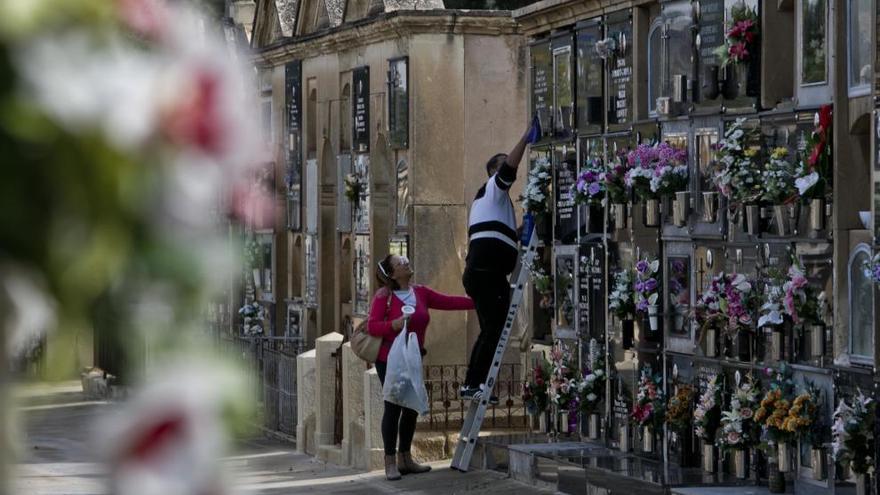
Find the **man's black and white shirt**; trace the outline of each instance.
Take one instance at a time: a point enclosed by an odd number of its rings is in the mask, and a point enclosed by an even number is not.
[[[516,178],[516,170],[504,162],[497,171],[478,191],[471,207],[469,219],[469,246],[467,258],[467,267],[474,270],[500,272],[508,275],[514,269],[518,252],[516,228],[516,219],[513,205],[508,191]]]

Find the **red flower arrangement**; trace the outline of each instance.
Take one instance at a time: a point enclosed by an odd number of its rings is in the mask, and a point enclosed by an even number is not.
[[[736,64],[749,61],[752,54],[757,52],[756,43],[759,37],[759,27],[757,13],[743,4],[741,4],[731,10],[732,21],[730,29],[725,34],[725,42],[716,52],[722,60],[722,66],[731,63]]]

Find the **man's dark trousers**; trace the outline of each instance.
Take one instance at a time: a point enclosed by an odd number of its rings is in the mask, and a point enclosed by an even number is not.
[[[466,268],[463,277],[463,285],[467,294],[474,302],[480,326],[480,332],[471,354],[465,385],[472,387],[476,387],[485,382],[490,368],[499,339],[505,323],[509,307],[511,290],[507,274],[495,271],[488,271]]]

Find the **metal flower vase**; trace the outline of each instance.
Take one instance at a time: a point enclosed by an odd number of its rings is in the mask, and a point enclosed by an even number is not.
[[[712,473],[716,472],[715,448],[713,444],[702,439],[702,462],[703,470],[708,473]]]
[[[569,433],[569,411],[560,411],[557,416],[558,417],[557,432],[563,434]]]
[[[588,439],[595,440],[599,439],[600,433],[600,420],[599,415],[595,413],[591,413],[588,417]]]
[[[824,230],[825,226],[826,208],[824,198],[818,198],[816,199],[812,199],[810,203],[810,226],[811,230],[816,231]]]
[[[745,479],[748,473],[747,466],[747,451],[744,449],[737,449],[734,452],[733,460],[734,458],[734,466],[735,476],[739,479]]]
[[[645,425],[642,429],[642,451],[646,453],[652,453],[654,450],[654,434],[652,428]]]
[[[703,192],[703,220],[708,223],[713,223],[717,222],[717,216],[719,208],[719,192]]]
[[[742,208],[744,209],[744,219],[745,225],[744,225],[746,232],[750,235],[758,235],[760,232],[760,207],[757,205],[746,205]]]
[[[632,442],[631,437],[630,428],[629,424],[625,423],[619,427],[619,448],[621,452],[629,452],[632,448]]]
[[[659,305],[648,305],[648,312],[649,326],[651,331],[654,332],[658,331],[659,327]]]
[[[645,202],[644,225],[647,227],[658,227],[660,224],[660,201],[657,199],[647,199]]]
[[[675,192],[675,198],[673,204],[673,223],[679,227],[684,227],[686,224],[689,211],[689,192],[685,191]]]
[[[825,450],[821,448],[812,448],[810,452],[811,460],[811,464],[813,475],[813,479],[818,480],[824,480],[827,476],[827,465],[825,453]]]
[[[705,355],[708,357],[715,357],[717,352],[717,331],[713,328],[707,328],[705,331]]]
[[[774,222],[776,225],[778,235],[785,236],[794,234],[797,228],[798,210],[798,204],[790,204],[788,205],[777,205],[773,206],[773,210]]]
[[[549,412],[545,411],[538,414],[539,421],[539,431],[543,433],[550,433],[550,416]]]
[[[809,325],[810,341],[810,353],[813,358],[819,358],[824,354],[825,334],[825,327],[820,324]]]
[[[864,473],[856,474],[855,484],[856,486],[856,495],[868,495],[869,483],[868,475]]]
[[[781,328],[775,326],[771,328],[771,359],[775,361],[781,361],[784,356],[784,334]]]
[[[612,214],[614,225],[617,230],[622,230],[627,228],[627,203],[613,203],[612,206]]]
[[[780,472],[785,473],[789,472],[791,469],[791,455],[790,446],[788,442],[779,442],[777,446],[777,456],[778,468]]]

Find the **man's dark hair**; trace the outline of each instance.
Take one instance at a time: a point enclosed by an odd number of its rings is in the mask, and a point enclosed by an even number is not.
[[[495,171],[499,168],[508,155],[505,153],[498,153],[489,159],[489,160],[486,164],[486,171],[488,176],[492,176]]]

